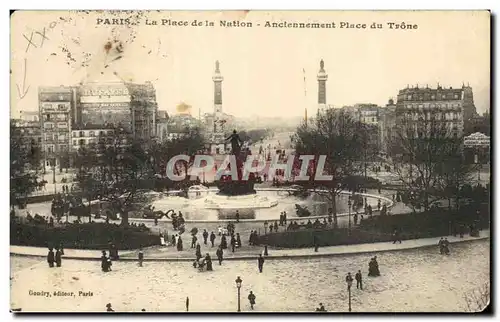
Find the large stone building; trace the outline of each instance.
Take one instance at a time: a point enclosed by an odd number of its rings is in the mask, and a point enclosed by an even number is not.
[[[83,84],[79,89],[80,96],[79,113],[82,117],[75,122],[85,127],[88,126],[99,126],[106,128],[111,126],[117,128],[122,128],[137,137],[146,139],[155,137],[156,132],[156,120],[157,110],[156,93],[153,85],[149,82],[142,84],[127,83],[120,81],[103,83],[101,82]]]
[[[427,87],[408,87],[399,91],[397,98],[396,109],[396,125],[401,132],[408,133],[408,131],[414,131],[414,135],[418,136],[443,135],[458,137],[462,136],[463,132],[463,108],[465,100],[465,93],[463,88],[444,88],[438,85],[438,87],[434,89]]]

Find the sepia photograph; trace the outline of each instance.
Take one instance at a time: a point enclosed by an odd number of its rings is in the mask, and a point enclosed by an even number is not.
[[[491,12],[487,10],[329,11],[274,11],[254,10],[222,11],[108,10],[18,10],[10,12],[10,220],[10,311],[16,314],[101,312],[320,313],[473,313],[485,311],[490,304],[491,276],[491,87]]]

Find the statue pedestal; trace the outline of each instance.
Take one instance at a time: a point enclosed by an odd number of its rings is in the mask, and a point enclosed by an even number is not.
[[[254,188],[255,182],[255,173],[250,173],[247,180],[243,179],[244,160],[246,160],[246,154],[243,158],[241,154],[236,158],[238,178],[234,180],[231,176],[222,176],[217,185],[219,190],[218,194],[228,196],[237,196],[242,195],[255,194],[256,192]]]

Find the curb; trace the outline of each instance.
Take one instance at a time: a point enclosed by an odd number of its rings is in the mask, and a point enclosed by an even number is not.
[[[330,257],[352,255],[357,255],[389,252],[411,250],[422,248],[423,249],[433,247],[437,247],[437,243],[434,245],[421,245],[413,246],[397,249],[387,249],[367,251],[364,250],[356,252],[332,253],[316,253],[296,255],[273,255],[265,256],[265,259],[272,260],[301,259],[309,259]],[[167,258],[162,258],[144,258],[143,262],[193,262],[193,258],[177,258],[173,257]],[[239,256],[224,258],[224,261],[238,261],[255,260],[260,256],[256,255],[246,255],[242,256]],[[67,256],[62,259],[73,260],[98,261],[102,260],[98,257]],[[487,239],[490,239],[490,236],[481,236],[473,239],[461,240],[450,242],[450,244],[454,244],[479,241]],[[33,257],[46,258],[46,255],[38,255],[22,254],[10,252],[10,255],[22,257]],[[118,260],[118,262],[137,262],[137,258],[123,257]]]

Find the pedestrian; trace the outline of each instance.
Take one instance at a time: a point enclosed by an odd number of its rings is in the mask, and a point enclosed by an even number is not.
[[[186,312],[190,311],[189,310],[189,297],[186,297]]]
[[[358,270],[358,271],[355,275],[355,280],[356,278],[357,286],[356,284],[357,289],[359,289],[363,290],[362,281],[362,275],[360,270]]]
[[[143,265],[144,254],[142,248],[140,248],[138,255],[139,267],[142,267]]]
[[[316,309],[317,312],[326,312],[326,310],[323,304],[324,303],[319,303],[319,308]]]
[[[397,241],[398,242],[401,244],[401,239],[400,234],[398,230],[399,229],[395,229],[393,235],[394,240],[393,243],[394,245]]]
[[[105,311],[110,312],[114,312],[114,310],[113,310],[111,305],[109,302],[106,306],[107,310]]]
[[[216,252],[216,255],[218,259],[219,263],[220,266],[223,260],[223,252],[222,247],[219,246]]]
[[[262,255],[263,254],[259,254],[258,263],[259,272],[262,273],[263,269],[264,261],[265,261]]]
[[[248,299],[250,303],[250,304],[252,311],[254,308],[256,297],[253,293],[251,290],[248,296]]]
[[[274,231],[277,232],[278,232],[278,224],[275,220],[274,227]]]
[[[287,223],[287,218],[286,211],[283,211],[283,222],[285,226]]]
[[[154,221],[154,225],[157,226],[158,224],[158,219],[155,215]]]
[[[279,225],[282,226],[283,226],[283,212],[280,213],[279,221]]]
[[[358,219],[358,213],[354,213],[356,214],[353,216],[354,221],[354,225],[357,225]]]
[[[215,233],[212,231],[210,235],[211,247],[214,247],[214,244],[216,237]]]
[[[55,258],[53,250],[53,248],[49,248],[49,251],[47,257],[47,261],[49,265],[50,268],[54,267]]]
[[[346,277],[346,281],[348,285],[348,289],[350,289],[350,284],[352,284],[353,279],[350,272],[349,272]]]
[[[178,236],[177,241],[177,249],[178,251],[182,251],[183,249],[183,242],[180,236]]]
[[[232,250],[233,254],[235,250],[236,240],[233,234],[231,237],[231,238],[230,242]]]
[[[313,236],[313,240],[314,250],[316,252],[318,252],[319,246],[318,240],[316,236]]]
[[[237,209],[236,212],[236,216],[235,214],[236,220],[236,222],[239,223],[240,217],[239,211]]]
[[[195,248],[196,246],[197,239],[196,235],[192,235],[192,239],[191,248]]]
[[[56,265],[57,267],[61,267],[62,263],[62,255],[61,251],[57,248],[56,247],[55,259]]]
[[[204,231],[202,235],[203,236],[204,244],[205,245],[207,245],[207,240],[209,235],[207,231],[206,230],[205,228]]]
[[[239,248],[242,246],[241,241],[241,237],[239,233],[236,233],[236,247]]]

